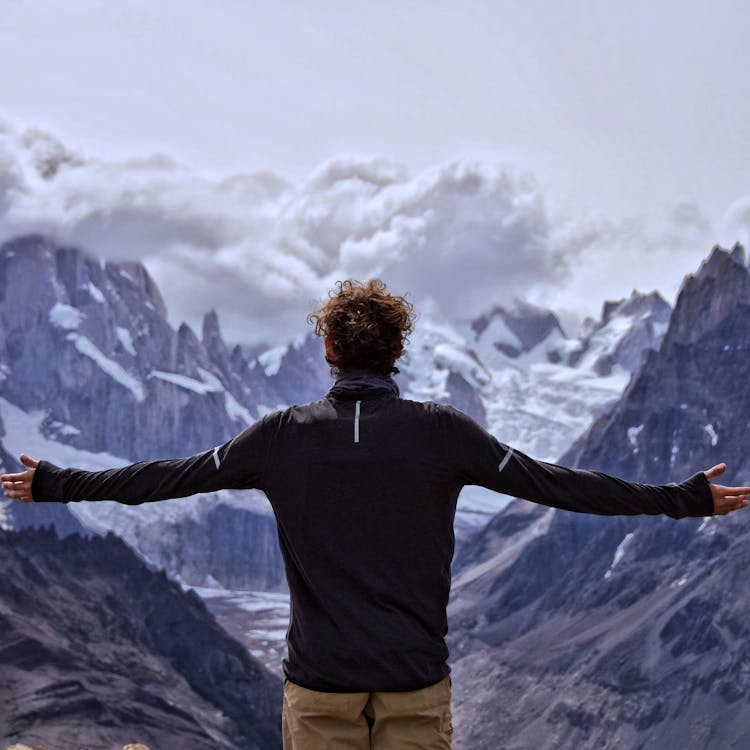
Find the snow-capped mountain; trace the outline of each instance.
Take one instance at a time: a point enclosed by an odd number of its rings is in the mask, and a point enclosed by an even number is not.
[[[222,338],[218,316],[210,311],[204,318],[200,339],[186,324],[175,330],[168,323],[161,294],[141,264],[101,263],[75,248],[63,247],[43,236],[25,236],[0,246],[0,417],[5,466],[22,450],[61,464],[97,469],[143,459],[190,454],[225,441],[260,415],[278,407],[320,398],[333,382],[319,340],[304,331],[292,342],[274,342],[266,348],[229,347]],[[644,350],[657,344],[668,307],[653,296],[633,295],[629,301],[605,304],[603,319],[581,339],[569,339],[553,313],[517,301],[509,310],[497,307],[474,321],[447,321],[424,309],[397,378],[405,397],[451,403],[473,416],[505,442],[540,458],[553,459],[562,453],[602,409],[620,395]],[[217,497],[197,497],[131,508],[111,503],[84,503],[31,509],[3,502],[2,521],[7,527],[35,523],[38,515],[54,523],[62,534],[83,526],[100,533],[114,529],[145,557],[191,585],[270,590],[283,585],[282,567],[269,505],[259,493],[222,493]],[[496,495],[467,487],[459,504],[459,528],[483,523],[506,502]]]
[[[569,513],[515,500],[461,548],[455,561],[450,628],[456,689],[457,748],[497,748],[497,737],[508,738],[507,748],[642,748],[646,750],[745,747],[748,739],[750,676],[748,584],[746,573],[750,535],[750,514],[744,510],[726,517],[674,520],[663,517],[603,517]],[[747,352],[750,347],[750,272],[740,245],[730,251],[715,248],[696,274],[687,276],[658,351],[650,350],[625,392],[563,456],[561,463],[599,470],[638,481],[660,483],[679,481],[722,460],[728,464],[727,485],[750,482],[750,460],[745,449],[750,391]]]
[[[666,302],[655,293],[645,295],[634,292],[628,299],[604,303],[600,322],[590,322],[582,338],[568,338],[554,313],[517,300],[509,310],[498,306],[474,320],[453,322],[440,319],[432,310],[422,317],[411,338],[408,352],[401,365],[402,374],[398,379],[405,397],[451,403],[484,424],[498,439],[541,460],[556,461],[580,434],[590,426],[598,414],[617,401],[648,350],[658,346],[671,310]],[[467,486],[461,494],[457,519],[459,532],[485,523],[508,499],[480,488]]]

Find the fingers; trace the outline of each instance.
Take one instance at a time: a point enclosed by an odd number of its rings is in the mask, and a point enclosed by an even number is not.
[[[8,498],[16,499],[22,502],[33,502],[31,488],[36,467],[39,465],[39,461],[32,458],[25,454],[21,454],[20,459],[21,463],[30,470],[16,473],[11,473],[0,475],[4,495]]]
[[[718,485],[711,485],[712,494],[714,501],[714,515],[723,515],[740,509],[746,507],[750,504],[750,493],[747,488],[735,488],[725,487]]]
[[[715,503],[714,510],[714,515],[724,515],[741,509],[747,507],[749,503],[747,499],[739,502],[731,502],[727,501]]]
[[[33,478],[34,470],[24,472],[11,474],[5,474],[1,476],[3,490],[6,497],[23,501],[28,502],[32,500],[31,489]]]
[[[722,475],[726,470],[726,463],[721,463],[714,466],[708,470],[704,472],[704,473],[709,480]]]
[[[2,485],[5,496],[9,498],[21,499],[31,496],[31,482],[17,481],[13,482],[9,481],[4,481]]]
[[[34,470],[24,472],[16,473],[4,474],[0,476],[0,481],[4,482],[11,482],[28,481],[30,485],[33,478]]]

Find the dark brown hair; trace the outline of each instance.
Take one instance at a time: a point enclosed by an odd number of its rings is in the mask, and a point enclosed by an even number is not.
[[[348,279],[336,283],[336,288],[330,292],[328,301],[320,308],[309,315],[307,321],[315,324],[315,333],[328,339],[334,353],[334,359],[328,359],[333,374],[339,374],[357,369],[365,369],[384,375],[399,373],[395,363],[403,353],[406,340],[413,327],[415,316],[413,306],[405,297],[393,295],[388,292],[385,283],[378,278],[363,282]]]

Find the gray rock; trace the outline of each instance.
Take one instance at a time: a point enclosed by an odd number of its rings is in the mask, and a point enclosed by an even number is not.
[[[187,747],[205,750],[280,748],[281,684],[220,628],[194,592],[185,593],[162,574],[149,571],[123,542],[112,536],[84,540],[74,535],[59,541],[53,533],[30,529],[17,533],[0,532],[0,559],[4,573],[0,583],[0,651],[3,655],[0,683],[3,710],[0,714],[0,736],[8,743],[21,739],[50,747],[120,746],[136,737],[153,747],[176,750]]]

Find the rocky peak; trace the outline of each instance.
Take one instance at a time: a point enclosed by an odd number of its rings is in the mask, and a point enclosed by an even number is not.
[[[675,346],[693,343],[702,338],[708,330],[715,328],[735,310],[738,305],[750,306],[750,275],[746,264],[744,247],[738,243],[730,251],[716,245],[709,256],[701,265],[697,273],[687,276],[681,287],[677,303],[663,344],[669,352]]]
[[[601,327],[607,324],[615,315],[634,316],[652,315],[666,322],[671,314],[671,307],[656,290],[646,294],[633,290],[628,298],[617,301],[608,301],[603,304]]]
[[[562,338],[566,338],[557,316],[551,311],[520,300],[515,300],[512,307],[495,306],[488,312],[471,321],[470,326],[477,340],[485,334],[492,336],[495,347],[508,356],[517,357],[524,352],[528,352],[555,332]]]
[[[590,368],[600,375],[609,375],[616,365],[631,373],[638,370],[647,351],[658,347],[667,327],[671,312],[670,305],[656,292],[644,294],[634,290],[629,297],[603,303],[600,322],[589,321],[586,332],[575,349],[570,354],[569,361],[570,365]]]
[[[212,309],[204,315],[202,323],[202,334],[201,336],[203,345],[208,349],[219,345],[225,349],[225,344],[221,333],[218,315],[216,311]]]
[[[176,331],[169,325],[161,293],[141,263],[100,263],[76,248],[58,245],[52,239],[31,234],[2,244],[0,253],[0,361],[9,363],[3,371],[3,396],[25,411],[44,409],[48,412],[47,424],[60,424],[66,432],[52,437],[79,447],[134,459],[191,453],[228,438],[249,421],[252,407],[241,384],[223,375],[223,361],[216,363],[192,330],[184,324]],[[15,303],[19,297],[27,301],[23,306]]]

